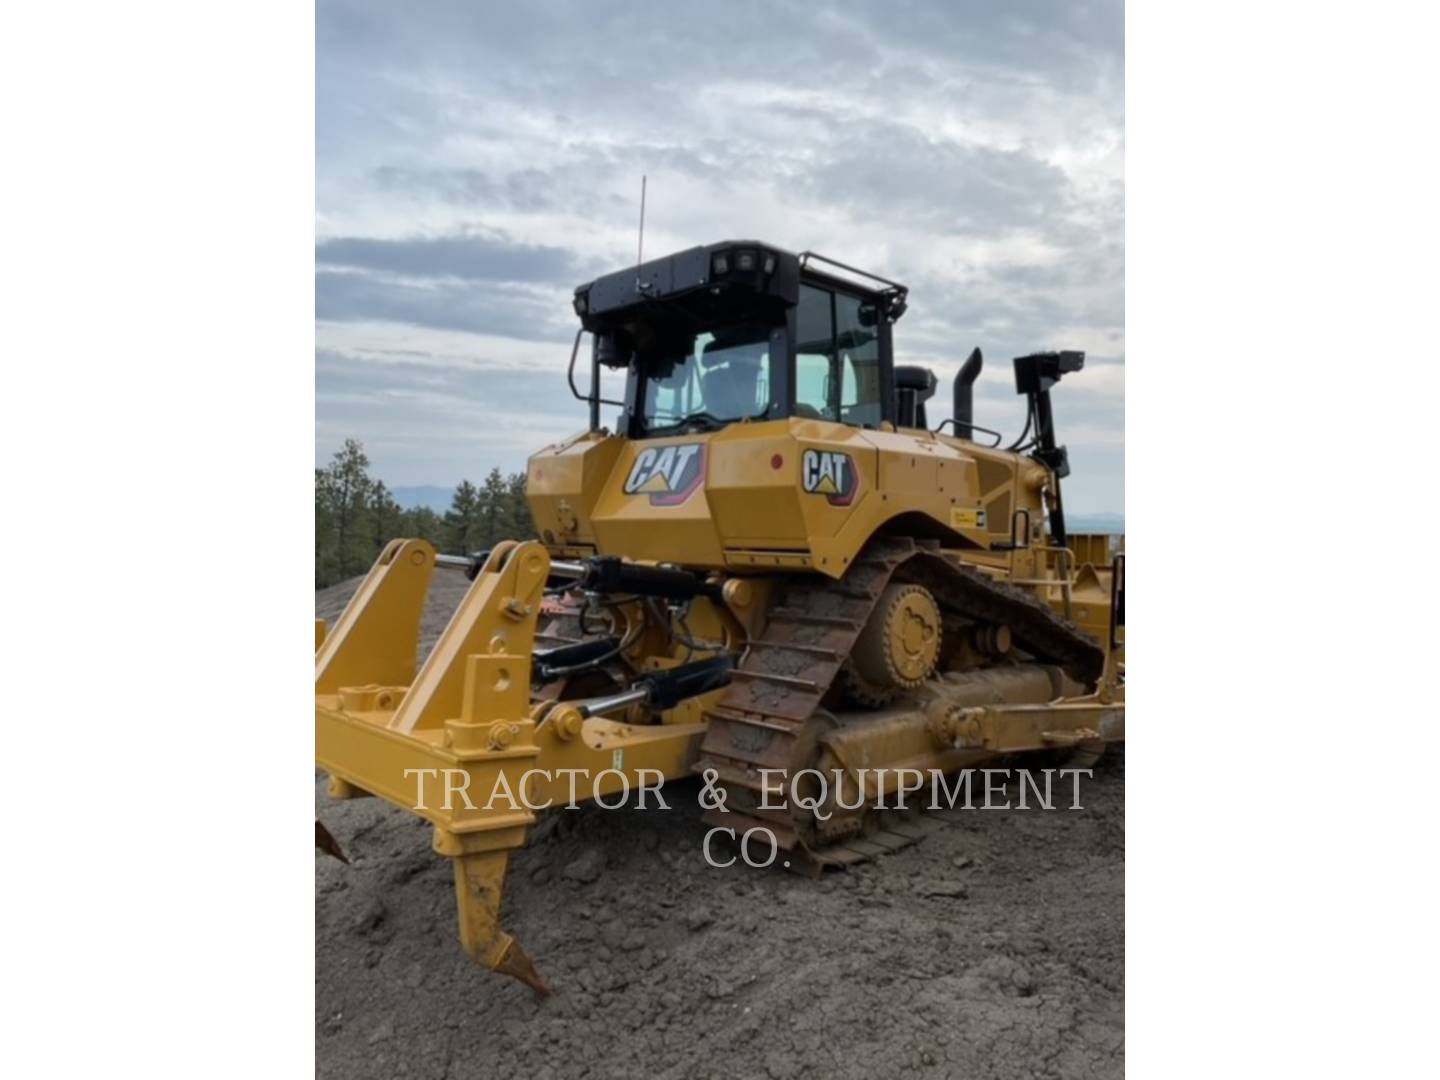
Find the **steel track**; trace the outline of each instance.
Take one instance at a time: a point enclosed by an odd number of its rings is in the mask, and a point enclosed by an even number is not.
[[[757,825],[770,829],[790,868],[817,872],[825,865],[846,865],[912,844],[927,832],[926,820],[892,815],[866,835],[824,844],[808,815],[785,804],[789,775],[812,764],[829,719],[820,704],[837,680],[854,644],[887,585],[893,580],[918,583],[929,589],[946,612],[1010,627],[1014,642],[1041,662],[1058,664],[1087,687],[1096,683],[1106,659],[1098,644],[1033,594],[999,582],[940,553],[937,547],[904,538],[880,538],[868,545],[842,579],[818,581],[815,577],[789,577],[775,590],[762,632],[752,641],[725,694],[708,713],[709,724],[694,771],[701,775],[712,769],[725,796],[725,809],[707,811],[706,822],[735,829],[737,835]],[[768,770],[772,792],[763,792],[761,770]],[[786,781],[779,791],[772,790],[779,777]]]

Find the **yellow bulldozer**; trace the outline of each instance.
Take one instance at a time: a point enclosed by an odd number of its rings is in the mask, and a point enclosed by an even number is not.
[[[444,555],[419,539],[388,543],[333,628],[316,622],[316,757],[334,799],[377,796],[432,823],[434,851],[452,860],[461,944],[478,963],[550,992],[532,960],[498,924],[506,864],[541,814],[589,800],[643,799],[671,778],[702,776],[708,821],[732,838],[762,832],[782,866],[813,873],[876,857],[922,838],[925,824],[903,797],[922,778],[949,777],[1009,754],[1044,754],[1082,768],[1124,735],[1124,538],[1067,532],[1060,485],[1070,466],[1056,435],[1050,390],[1081,367],[1083,352],[1045,352],[1014,358],[1016,391],[1027,400],[1026,427],[1012,444],[974,422],[972,393],[984,359],[977,348],[955,375],[953,417],[931,430],[925,410],[938,385],[933,371],[893,363],[893,327],[907,307],[905,286],[810,252],[796,255],[756,241],[730,241],[680,252],[593,280],[573,293],[580,326],[570,358],[569,389],[588,406],[588,430],[539,451],[528,462],[527,490],[538,538],[472,554]],[[422,607],[435,569],[473,580],[429,655],[416,657]],[[602,399],[602,372],[624,372],[623,399]],[[577,362],[586,333],[591,343],[587,386],[577,385]],[[617,409],[613,432],[600,423],[604,407]],[[342,851],[317,822],[323,846]]]

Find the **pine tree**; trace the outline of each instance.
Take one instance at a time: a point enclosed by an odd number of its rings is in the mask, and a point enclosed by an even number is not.
[[[485,481],[480,497],[480,528],[483,548],[489,549],[501,540],[514,537],[514,526],[510,509],[510,494],[506,482],[498,468],[492,468]]]
[[[316,468],[315,476],[315,585],[318,590],[336,581],[336,529],[334,515],[327,493],[326,480],[326,471]]]
[[[370,494],[368,504],[373,554],[372,558],[378,554],[390,540],[406,535],[404,512],[382,481],[376,481]]]
[[[454,493],[450,510],[444,515],[442,532],[443,550],[453,554],[468,554],[479,548],[480,534],[479,526],[480,506],[480,491],[467,480],[462,480]]]
[[[326,469],[317,471],[317,540],[322,516],[326,520],[326,532],[331,550],[317,563],[326,570],[330,581],[342,580],[366,569],[375,557],[372,548],[373,535],[369,526],[369,502],[374,485],[368,474],[369,461],[359,440],[347,439],[341,450],[336,452]]]
[[[385,484],[369,476],[369,460],[360,441],[348,438],[326,467],[315,469],[315,578],[317,590],[366,571],[387,543],[396,538],[421,538],[443,551],[462,555],[486,549],[505,539],[534,539],[535,527],[525,497],[525,474],[517,473],[507,476],[492,468],[481,488],[463,480],[455,489],[450,509],[442,516],[427,507],[401,508]]]
[[[403,512],[400,535],[410,538],[424,539],[437,547],[442,547],[444,524],[440,516],[428,506],[419,506]]]
[[[523,471],[511,475],[507,482],[507,492],[514,538],[522,540],[535,539],[536,529],[526,496],[526,485],[527,477]]]

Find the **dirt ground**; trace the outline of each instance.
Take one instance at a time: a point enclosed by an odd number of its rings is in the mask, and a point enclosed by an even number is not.
[[[1124,756],[1112,750],[1081,785],[1082,811],[1069,811],[1068,780],[1054,810],[967,811],[917,845],[871,864],[814,881],[777,870],[709,867],[703,858],[698,782],[681,782],[664,788],[671,810],[557,810],[542,818],[535,840],[512,861],[501,918],[557,992],[543,1001],[517,982],[476,969],[457,945],[450,867],[430,850],[430,830],[416,818],[372,799],[331,803],[317,777],[316,808],[355,865],[316,855],[316,1072],[323,1077],[686,1077],[870,1077],[901,1072],[922,1077],[1097,1078],[1123,1075],[1124,961]],[[427,648],[467,583],[457,574],[438,576],[424,630]],[[317,593],[317,616],[334,619],[356,582]]]

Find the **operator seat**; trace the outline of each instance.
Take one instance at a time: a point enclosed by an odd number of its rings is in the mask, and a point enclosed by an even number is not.
[[[751,416],[758,411],[756,396],[761,361],[766,347],[762,344],[749,351],[717,341],[711,341],[705,345],[701,358],[701,387],[706,411],[722,421]]]

